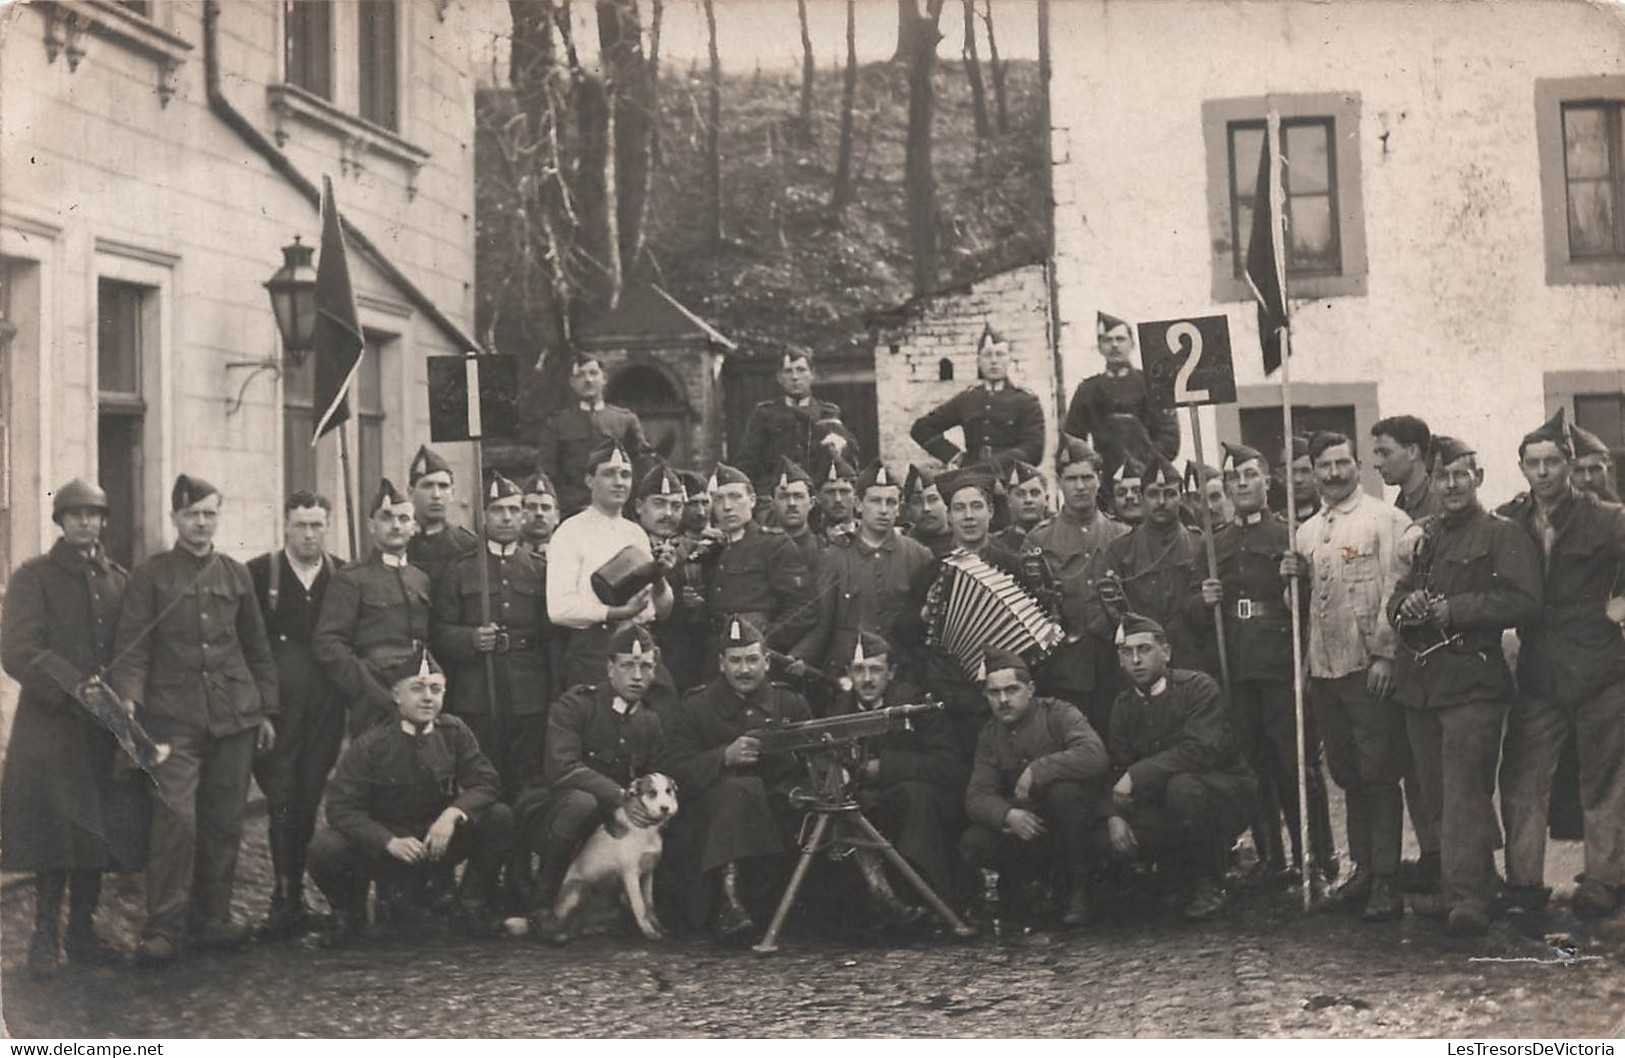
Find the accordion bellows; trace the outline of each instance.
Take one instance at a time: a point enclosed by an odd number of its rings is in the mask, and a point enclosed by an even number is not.
[[[941,572],[928,593],[927,643],[946,652],[958,661],[969,679],[978,679],[986,650],[993,649],[1012,650],[1034,665],[1054,650],[1066,638],[1063,628],[1010,574],[991,565],[973,553],[957,549],[943,556]]]

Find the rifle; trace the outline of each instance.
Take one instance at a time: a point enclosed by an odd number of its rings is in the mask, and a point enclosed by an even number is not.
[[[150,773],[167,760],[171,752],[169,744],[155,741],[125,708],[123,703],[97,673],[87,678],[65,659],[52,652],[44,652],[37,656],[32,664],[40,667],[42,671],[89,714],[90,718],[111,733],[124,751],[137,766]]]
[[[815,666],[793,657],[764,647],[770,674],[787,679],[809,679],[822,684],[837,692],[850,689],[846,682],[831,676]]]

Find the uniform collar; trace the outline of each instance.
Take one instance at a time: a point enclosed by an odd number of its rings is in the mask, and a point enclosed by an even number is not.
[[[1130,366],[1125,366],[1119,369],[1108,365],[1104,373],[1108,378],[1124,378],[1129,377],[1132,373],[1134,369]]]
[[[578,400],[578,405],[581,410],[591,413],[604,410],[606,406],[606,402],[602,397],[595,401]]]
[[[408,565],[408,560],[405,553],[397,555],[380,549],[377,553],[377,558],[382,565],[388,568],[400,569]]]
[[[50,551],[51,558],[60,564],[77,571],[88,565],[100,567],[106,564],[105,554],[98,543],[89,553],[71,545],[64,538],[58,537]]]
[[[628,702],[618,694],[611,694],[610,707],[616,715],[623,716],[635,714],[639,707],[640,703]]]
[[[1261,509],[1250,514],[1243,515],[1238,513],[1234,520],[1234,524],[1243,527],[1249,527],[1263,522],[1268,514],[1267,509]]]
[[[813,400],[810,395],[799,399],[792,398],[787,395],[783,397],[784,405],[791,408],[810,408],[813,404]]]
[[[1149,700],[1158,697],[1167,691],[1168,687],[1168,677],[1164,675],[1147,691],[1135,691],[1142,699]]]
[[[515,541],[507,544],[503,544],[487,539],[487,548],[490,554],[502,558],[512,557],[518,553],[520,546],[520,541]]]
[[[1000,381],[983,380],[982,385],[985,390],[991,394],[999,393],[1011,387],[1008,379]]]
[[[436,723],[432,720],[428,723],[420,730],[409,721],[403,719],[399,721],[399,726],[402,731],[409,736],[416,738],[432,733],[435,729]]]

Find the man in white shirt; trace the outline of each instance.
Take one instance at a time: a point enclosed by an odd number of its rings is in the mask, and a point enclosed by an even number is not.
[[[560,524],[550,543],[546,593],[549,618],[559,628],[572,630],[565,650],[566,686],[597,682],[602,678],[610,640],[619,622],[631,620],[644,625],[671,612],[672,591],[663,578],[639,590],[628,602],[614,607],[599,600],[591,585],[591,576],[629,545],[652,557],[653,552],[647,532],[637,523],[623,517],[622,512],[631,491],[633,476],[632,462],[624,447],[613,441],[603,441],[588,455],[583,481],[591,499],[586,507]]]
[[[1409,760],[1403,710],[1393,699],[1396,636],[1386,617],[1388,599],[1408,567],[1419,534],[1407,515],[1359,488],[1360,468],[1351,440],[1329,431],[1312,437],[1309,448],[1324,506],[1297,530],[1296,551],[1283,557],[1280,574],[1306,582],[1310,616],[1307,658],[1315,711],[1331,776],[1346,791],[1348,849],[1356,868],[1326,900],[1329,907],[1359,908],[1366,921],[1388,921],[1403,916],[1403,901],[1394,881],[1399,859],[1403,811],[1400,781]]]

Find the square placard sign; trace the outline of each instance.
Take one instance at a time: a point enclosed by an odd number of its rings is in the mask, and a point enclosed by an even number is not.
[[[1151,404],[1165,408],[1236,402],[1237,397],[1227,316],[1218,315],[1140,323],[1138,330],[1144,374]]]

